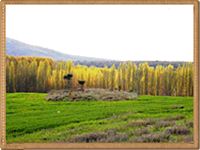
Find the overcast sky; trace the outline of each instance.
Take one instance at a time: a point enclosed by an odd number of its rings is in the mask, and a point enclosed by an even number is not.
[[[193,5],[6,5],[6,36],[26,43],[56,50],[68,54],[87,56],[120,60],[156,60],[179,61],[193,61]]]

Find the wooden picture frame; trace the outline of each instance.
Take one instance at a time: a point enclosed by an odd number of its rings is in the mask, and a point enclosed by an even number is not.
[[[0,16],[1,21],[0,30],[1,35],[0,36],[0,148],[11,149],[60,149],[64,148],[69,149],[131,149],[163,149],[180,149],[178,148],[187,149],[199,149],[199,4],[198,0],[2,0],[0,3],[1,8],[0,9]],[[42,143],[34,143],[12,144],[7,144],[6,141],[6,81],[5,76],[6,73],[5,68],[6,56],[5,52],[6,40],[6,34],[5,36],[6,30],[5,26],[6,14],[6,5],[11,5],[24,4],[150,4],[148,5],[155,4],[178,4],[182,5],[187,4],[192,4],[194,8],[194,68],[194,144],[186,143],[104,143],[89,143],[91,144],[83,143],[50,143],[46,144]]]

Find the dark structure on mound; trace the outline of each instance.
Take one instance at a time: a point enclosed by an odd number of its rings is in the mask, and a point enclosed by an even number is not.
[[[78,80],[78,82],[80,86],[80,88],[76,89],[76,90],[72,88],[72,80],[73,74],[69,73],[65,75],[64,75],[63,79],[67,81],[66,86],[66,88],[61,90],[53,90],[49,92],[47,97],[45,98],[49,101],[79,101],[98,100],[112,101],[121,100],[132,100],[137,99],[137,94],[133,92],[131,92],[121,91],[121,87],[119,90],[113,90],[92,88],[90,89],[84,89],[85,80]]]
[[[79,83],[81,87],[80,86],[81,91],[84,91],[84,87],[85,81],[83,80],[78,80],[78,84]]]
[[[49,101],[81,101],[98,100],[109,101],[126,100],[133,100],[137,99],[137,94],[133,92],[119,91],[117,90],[113,91],[105,89],[85,89],[84,91],[80,90],[78,90],[70,92],[70,91],[66,89],[67,90],[53,90],[49,92],[46,98]]]
[[[70,90],[72,87],[71,78],[72,80],[73,74],[68,74],[64,76],[64,80],[67,80],[67,84],[66,89]]]

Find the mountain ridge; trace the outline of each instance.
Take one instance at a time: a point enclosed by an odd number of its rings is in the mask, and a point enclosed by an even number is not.
[[[7,37],[6,40],[6,51],[7,55],[16,56],[30,56],[43,57],[47,57],[51,58],[55,60],[60,60],[64,61],[68,60],[77,61],[96,61],[94,60],[102,61],[107,59],[100,58],[90,57],[75,55],[67,54],[60,52],[57,51],[52,49],[42,47],[29,44],[27,44],[23,42],[10,38]]]
[[[47,48],[45,48],[38,46],[31,45],[14,39],[8,38],[6,38],[6,51],[7,55],[14,56],[25,56],[38,57],[42,57],[51,58],[56,61],[64,61],[71,60],[76,64],[84,65],[89,66],[103,67],[105,66],[110,67],[114,64],[117,68],[120,64],[120,63],[127,62],[127,61],[114,60],[99,58],[90,57],[74,55],[66,54]],[[187,63],[184,61],[157,61],[159,60],[151,61],[146,61],[143,60],[139,61],[130,61],[138,65],[141,63],[147,62],[149,65],[154,67],[158,65],[166,66],[170,64],[174,66],[175,67],[177,67],[182,64]]]

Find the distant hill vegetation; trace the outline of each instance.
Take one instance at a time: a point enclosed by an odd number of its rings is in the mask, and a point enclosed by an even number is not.
[[[104,66],[111,67],[114,63],[116,67],[119,67],[120,64],[124,62],[122,61],[114,61],[110,60],[100,61],[96,60],[98,61],[75,61],[74,64],[77,64],[89,66],[104,67]],[[150,65],[148,66],[155,67],[158,65],[164,66],[165,67],[169,65],[170,64],[174,66],[174,68],[176,68],[180,65],[184,64],[187,62],[179,61],[130,61],[136,64],[138,67],[138,65],[146,62]]]
[[[43,57],[47,57],[51,58],[55,60],[60,60],[67,61],[65,60],[80,61],[94,61],[99,60],[97,61],[104,60],[104,59],[88,57],[81,56],[75,55],[71,55],[62,53],[55,50],[50,49],[37,46],[30,45],[16,40],[10,38],[6,38],[6,49],[7,55],[16,56],[30,56]]]
[[[74,64],[78,64],[90,66],[102,67],[106,66],[111,67],[114,63],[117,68],[121,62],[122,64],[122,61],[110,60],[99,58],[88,57],[75,55],[66,54],[59,52],[55,50],[50,49],[37,46],[30,45],[16,40],[10,38],[6,38],[6,51],[7,55],[16,56],[23,56],[42,57],[46,57],[51,58],[58,61],[65,61],[70,60],[74,61]],[[166,66],[170,64],[176,67],[186,62],[178,61],[172,61],[174,62],[166,61],[131,61],[133,62],[137,65],[141,63],[147,62],[149,65],[154,67],[159,64],[163,66]]]

